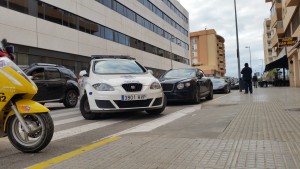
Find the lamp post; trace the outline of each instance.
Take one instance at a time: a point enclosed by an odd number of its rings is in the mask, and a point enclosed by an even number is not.
[[[172,47],[172,42],[174,38],[174,36],[171,36],[170,41],[170,55],[171,65],[171,69],[173,69],[173,62],[172,59],[173,61]]]
[[[234,3],[235,17],[236,33],[236,37],[237,49],[237,55],[238,67],[238,71],[239,85],[239,89],[241,93],[242,91],[242,84],[241,79],[242,81],[241,77],[240,62],[240,58],[239,45],[238,30],[237,16],[236,5],[236,0],[234,0]]]
[[[250,57],[250,68],[252,66],[251,61],[252,61],[251,56],[251,47],[249,46],[244,47],[249,49]]]

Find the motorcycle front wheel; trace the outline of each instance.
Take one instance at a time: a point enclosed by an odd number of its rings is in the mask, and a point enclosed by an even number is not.
[[[9,118],[7,125],[7,134],[10,141],[14,147],[23,152],[28,153],[35,153],[40,151],[46,147],[50,142],[52,138],[54,131],[54,126],[53,121],[49,113],[39,113],[35,114],[29,114],[23,115],[23,117],[28,127],[32,130],[34,130],[38,128],[38,130],[33,133],[27,134],[23,128],[17,117],[15,115]]]

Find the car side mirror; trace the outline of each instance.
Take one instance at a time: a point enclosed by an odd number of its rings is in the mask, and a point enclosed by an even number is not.
[[[82,77],[88,77],[88,72],[87,74],[86,70],[82,70],[81,72],[80,70],[79,76]]]
[[[149,73],[153,75],[153,71],[152,70],[148,70],[148,74]]]
[[[201,79],[202,79],[203,75],[204,74],[200,74],[199,76],[198,74],[198,78]]]
[[[33,76],[28,76],[29,79],[33,80]]]

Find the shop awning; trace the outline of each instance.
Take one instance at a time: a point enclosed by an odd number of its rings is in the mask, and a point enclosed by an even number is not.
[[[284,68],[288,69],[288,59],[286,55],[281,58],[270,63],[266,65],[265,70],[265,72],[276,68]]]

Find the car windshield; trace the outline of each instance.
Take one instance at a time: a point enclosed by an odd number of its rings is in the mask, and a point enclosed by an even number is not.
[[[196,70],[192,69],[173,69],[175,70],[171,70],[166,73],[163,77],[164,78],[184,78],[195,77],[196,75]]]
[[[100,74],[141,74],[146,72],[146,69],[144,68],[134,60],[117,60],[113,59],[115,60],[107,60],[95,61],[94,66],[94,72]]]

